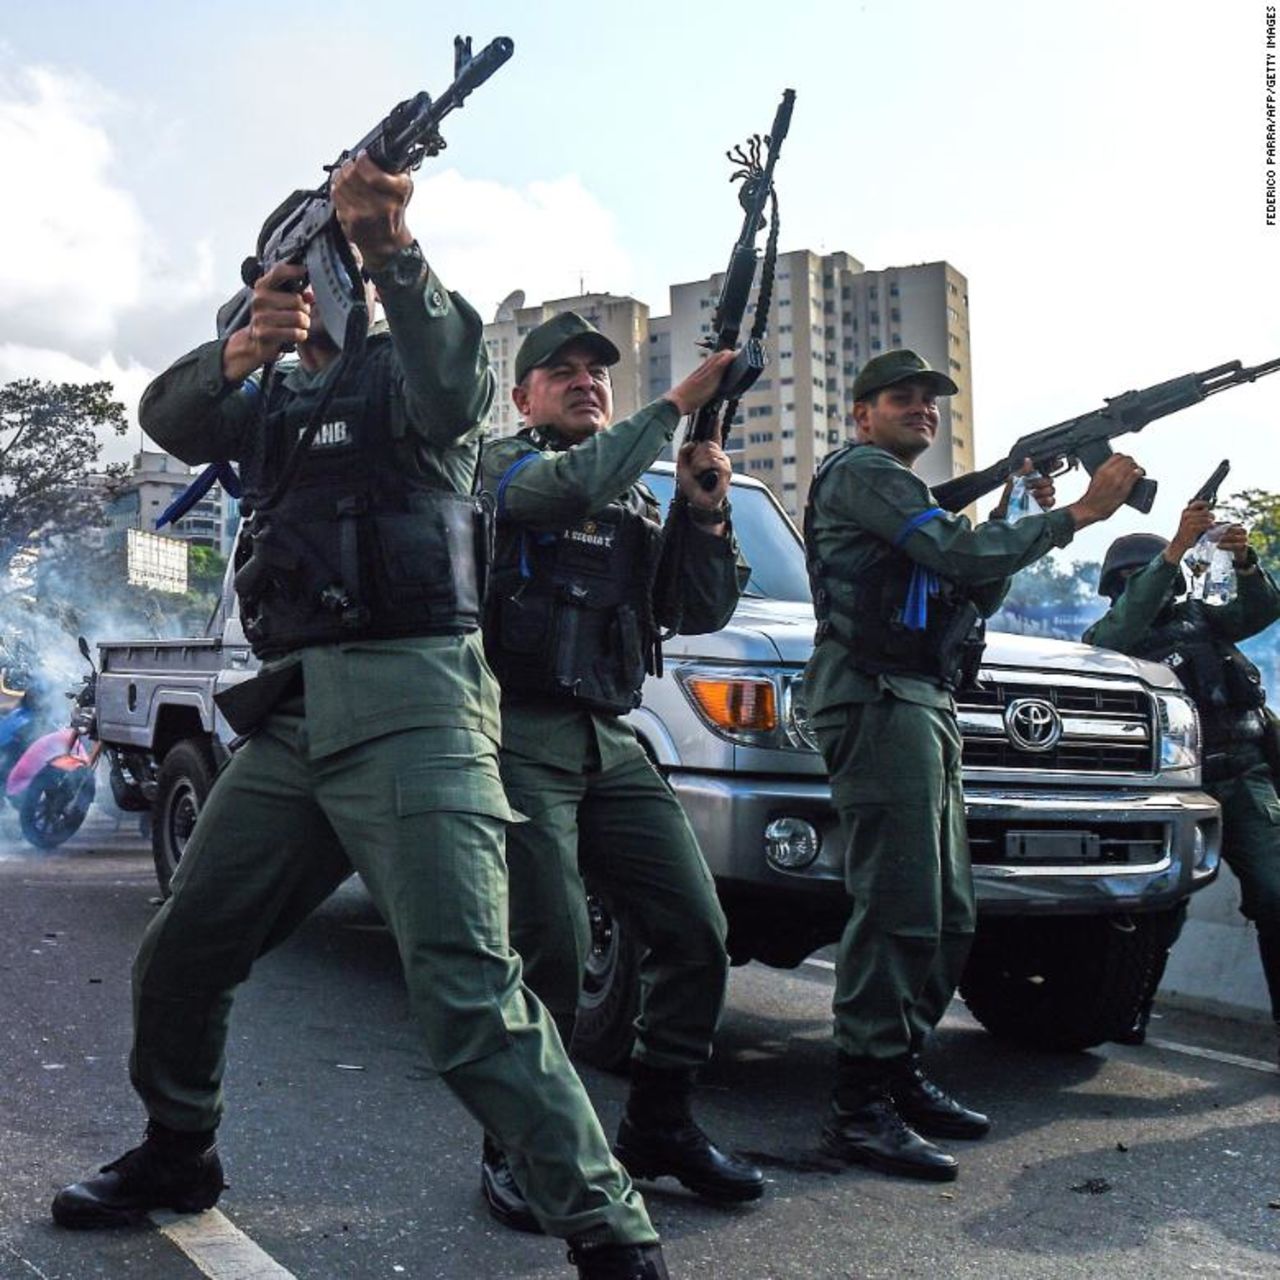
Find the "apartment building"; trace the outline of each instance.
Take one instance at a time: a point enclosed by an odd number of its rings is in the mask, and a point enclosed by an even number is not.
[[[592,293],[526,305],[523,291],[514,291],[499,307],[493,321],[485,325],[484,336],[497,380],[497,390],[489,425],[490,434],[496,437],[511,435],[522,425],[511,399],[516,353],[527,332],[561,311],[575,311],[585,318],[617,345],[622,359],[611,369],[615,419],[628,417],[649,401],[649,307],[635,298],[604,293]]]
[[[957,382],[960,394],[940,400],[941,416],[938,438],[917,469],[927,482],[937,482],[973,469],[974,452],[967,279],[946,261],[870,271],[849,254],[798,250],[778,255],[766,337],[770,365],[743,400],[727,443],[735,468],[766,482],[792,516],[800,516],[816,465],[853,435],[852,386],[859,370],[873,355],[902,346],[914,350]],[[724,274],[670,286],[670,316],[650,320],[650,394],[657,394],[688,373],[701,357]]]

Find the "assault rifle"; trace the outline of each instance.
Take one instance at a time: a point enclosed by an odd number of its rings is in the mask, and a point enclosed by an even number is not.
[[[1091,475],[1113,454],[1109,442],[1115,436],[1138,431],[1156,419],[1197,404],[1209,396],[1280,370],[1280,358],[1246,369],[1240,361],[1232,361],[1200,373],[1186,375],[1137,391],[1130,391],[1106,400],[1102,408],[1019,438],[1005,458],[991,466],[933,486],[934,499],[946,510],[957,512],[1001,486],[1030,456],[1035,469],[1046,475],[1057,474],[1080,462]],[[1140,477],[1126,500],[1127,504],[1144,513],[1150,511],[1157,489],[1157,481]]]
[[[712,318],[712,335],[702,344],[709,352],[737,349],[758,261],[756,238],[765,224],[766,203],[772,206],[759,294],[752,330],[723,375],[715,396],[693,415],[686,436],[686,442],[722,441],[727,435],[742,395],[752,386],[766,365],[762,342],[769,313],[777,251],[778,217],[776,194],[773,187],[773,172],[783,141],[789,129],[795,95],[791,89],[785,90],[768,135],[753,135],[745,144],[725,153],[737,167],[729,180],[743,182],[738,194],[745,215],[741,231],[735,242]],[[708,471],[698,481],[707,492],[715,488],[716,474]]]
[[[318,189],[295,191],[268,217],[259,236],[256,254],[246,259],[240,268],[244,287],[217,311],[217,335],[224,338],[249,323],[252,285],[279,262],[305,264],[324,329],[344,351],[358,349],[365,339],[369,322],[360,269],[339,226],[328,194],[329,178]],[[425,90],[400,103],[349,150],[344,150],[327,169],[329,173],[364,150],[387,173],[400,173],[417,168],[425,158],[437,155],[447,144],[439,132],[440,122],[511,57],[514,46],[511,39],[499,36],[473,58],[470,38],[455,37],[454,83],[434,101]]]
[[[1206,502],[1211,508],[1217,504],[1219,487],[1230,470],[1230,461],[1224,459],[1214,471],[1206,482],[1193,495],[1192,502]]]

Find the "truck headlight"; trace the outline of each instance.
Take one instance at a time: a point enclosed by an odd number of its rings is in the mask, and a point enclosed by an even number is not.
[[[1197,782],[1200,768],[1200,733],[1198,717],[1194,703],[1185,695],[1169,692],[1155,693],[1158,735],[1158,769],[1160,773],[1171,772],[1195,774],[1186,781]]]
[[[802,699],[802,677],[795,673],[737,669],[732,671],[691,667],[676,673],[679,685],[701,719],[718,735],[740,745],[778,749],[817,750],[805,717]]]

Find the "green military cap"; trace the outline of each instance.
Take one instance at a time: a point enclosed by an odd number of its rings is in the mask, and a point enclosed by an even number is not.
[[[890,385],[910,379],[922,379],[938,395],[958,394],[959,387],[949,376],[934,370],[916,352],[906,349],[897,349],[875,356],[862,369],[855,380],[852,399],[859,401]]]
[[[616,364],[621,358],[618,348],[586,319],[571,310],[559,313],[535,328],[526,336],[517,353],[515,364],[515,381],[520,383],[531,369],[547,364],[567,342],[580,339],[592,346],[606,365]]]

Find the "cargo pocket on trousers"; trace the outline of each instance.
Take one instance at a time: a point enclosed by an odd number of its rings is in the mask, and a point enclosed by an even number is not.
[[[429,1056],[436,1071],[443,1073],[503,1049],[510,1041],[508,1020],[523,1013],[515,995],[515,964],[507,935],[507,890],[504,845],[505,826],[522,819],[511,810],[497,776],[477,762],[454,768],[425,767],[406,771],[396,778],[395,802],[398,819],[415,824],[410,859],[416,870],[416,882],[403,882],[394,909],[399,924],[398,939],[414,1009],[425,1036]]]

